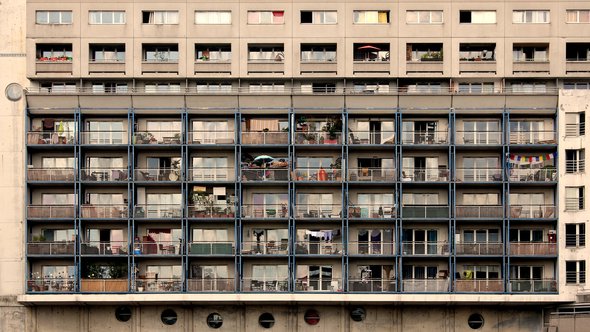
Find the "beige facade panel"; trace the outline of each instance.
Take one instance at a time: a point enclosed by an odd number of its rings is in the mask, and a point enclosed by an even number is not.
[[[239,104],[237,95],[185,95],[186,103],[186,107],[190,109],[232,109],[237,108]]]

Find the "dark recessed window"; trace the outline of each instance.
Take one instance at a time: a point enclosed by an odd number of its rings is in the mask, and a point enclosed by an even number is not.
[[[173,325],[176,323],[177,319],[177,314],[174,310],[170,309],[165,309],[161,314],[161,321],[166,325]]]
[[[115,316],[118,321],[125,322],[129,321],[131,319],[132,313],[130,308],[125,306],[120,306],[122,307],[118,307],[115,312]]]
[[[320,316],[318,312],[316,310],[310,309],[305,312],[304,317],[305,322],[309,325],[316,325],[318,324],[320,320]]]
[[[216,329],[221,327],[223,323],[223,319],[221,315],[218,313],[212,313],[208,315],[207,320],[207,325],[211,328],[212,328]]]
[[[360,307],[355,307],[357,308],[353,308],[350,313],[350,316],[353,321],[355,321],[359,322],[364,320],[366,316],[366,312],[364,308]]]
[[[482,315],[480,314],[473,314],[469,316],[468,320],[468,324],[470,328],[475,329],[480,329],[484,324],[484,320]]]
[[[259,325],[264,328],[268,329],[275,325],[275,321],[274,316],[270,313],[264,313],[260,315],[259,320]]]

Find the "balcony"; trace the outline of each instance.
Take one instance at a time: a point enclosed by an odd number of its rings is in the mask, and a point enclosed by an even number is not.
[[[548,167],[550,168],[534,169],[526,169],[514,168],[510,169],[510,176],[509,178],[511,182],[555,182],[557,179],[557,172],[555,167]]]
[[[242,255],[287,255],[289,252],[289,245],[288,241],[279,241],[281,242],[273,241],[242,241],[242,247],[241,251]]]
[[[284,74],[285,69],[284,59],[278,57],[273,60],[265,59],[248,59],[247,68],[249,74]]]
[[[427,219],[432,218],[449,218],[449,206],[443,205],[413,205],[409,206],[402,206],[402,214],[403,218]]]
[[[81,279],[80,288],[80,292],[105,293],[128,292],[129,287],[127,279]]]
[[[235,171],[233,167],[217,167],[213,168],[203,167],[194,167],[189,169],[189,181],[200,182],[222,182],[235,181]]]
[[[86,204],[81,206],[81,218],[106,219],[115,219],[128,218],[128,209],[127,205],[119,204]]]
[[[456,174],[456,180],[460,182],[481,182],[485,183],[490,182],[501,182],[503,179],[503,170],[500,168],[474,169],[475,168],[458,168],[455,170]]]
[[[339,204],[300,204],[295,207],[295,217],[299,219],[341,219],[342,206]]]
[[[533,280],[509,280],[508,291],[516,293],[550,293],[557,292],[557,283],[555,279],[537,279]]]
[[[473,255],[477,256],[484,255],[502,255],[503,251],[503,244],[498,242],[484,242],[480,243],[455,243],[455,251],[457,255]]]
[[[365,61],[353,60],[353,74],[390,74],[390,61],[383,61],[379,60],[375,61]]]
[[[136,290],[138,292],[149,292],[162,293],[181,292],[183,287],[183,281],[179,278],[139,278],[135,280]]]
[[[454,288],[455,292],[481,293],[490,292],[504,292],[504,285],[503,280],[487,279],[477,279],[475,280],[456,280],[454,283]]]
[[[250,219],[285,219],[289,217],[289,211],[287,203],[281,204],[242,204],[242,217]]]
[[[542,145],[552,144],[551,145],[557,144],[556,135],[556,131],[511,131],[509,137],[510,144],[523,145],[533,144]]]
[[[448,242],[437,242],[415,241],[406,241],[402,243],[402,254],[408,256],[436,256],[449,255],[450,249]]]
[[[176,168],[160,168],[158,169],[135,169],[135,181],[148,182],[177,182],[181,181],[181,173],[180,169]]]
[[[242,182],[285,182],[289,180],[289,171],[288,166],[279,168],[254,168],[251,166],[246,168],[242,168],[241,173],[241,178]]]
[[[46,131],[32,131],[27,133],[27,145],[71,145],[76,143],[76,137],[75,132],[70,131],[68,132]]]
[[[418,293],[423,292],[434,293],[438,293],[449,292],[449,288],[450,284],[449,279],[406,279],[402,281],[402,292],[411,293]]]
[[[75,217],[75,205],[29,205],[27,208],[27,217],[30,219],[61,219],[65,218],[70,219]]]
[[[261,132],[242,132],[241,141],[242,145],[284,145],[288,144],[289,138],[289,132],[285,131],[279,131],[275,132],[267,131]]]
[[[74,255],[75,249],[75,242],[70,242],[61,241],[59,242],[32,242],[28,243],[27,248],[27,254],[30,255]]]
[[[388,219],[396,217],[396,209],[394,205],[380,205],[376,204],[362,205],[357,205],[349,205],[348,212],[348,219]]]
[[[397,177],[396,174],[396,170],[392,168],[348,168],[348,180],[352,182],[375,182],[379,183],[386,182],[395,182]]]
[[[500,145],[502,141],[502,131],[456,131],[456,144],[461,145]]]
[[[123,168],[82,168],[81,173],[82,181],[95,182],[117,182],[121,181],[126,182],[128,179],[128,171],[127,167]]]
[[[377,293],[386,292],[396,292],[396,279],[387,279],[369,278],[359,279],[354,277],[348,280],[348,291],[351,292]]]
[[[143,60],[141,63],[141,74],[150,73],[173,73],[178,74],[179,68],[179,64],[178,60],[171,59],[166,61],[149,61]]]
[[[300,74],[326,74],[335,75],[338,69],[338,65],[334,55],[334,59],[326,60],[319,60],[315,61],[310,59],[308,60],[302,60],[299,65],[300,69]]]
[[[227,241],[219,241],[211,242],[200,241],[196,242],[189,243],[189,255],[233,255],[235,254],[233,242]]]
[[[71,278],[36,278],[32,280],[27,280],[27,292],[34,292],[57,293],[70,293],[75,291],[76,285],[76,281],[73,277]]]
[[[395,132],[391,131],[357,131],[349,130],[349,137],[348,144],[353,145],[391,145],[395,144]]]
[[[59,58],[40,58],[36,60],[35,65],[35,73],[38,74],[52,73],[53,74],[57,73],[68,74],[73,74],[73,62],[71,57],[61,57]]]
[[[402,132],[402,144],[407,145],[444,145],[449,143],[448,136],[448,131],[429,131],[425,132],[417,131],[410,132]]]
[[[440,60],[437,57],[436,59],[417,61],[412,61],[406,62],[406,74],[424,73],[435,74],[443,74],[444,70],[444,64],[441,57]]]
[[[342,292],[342,280],[339,278],[334,278],[332,277],[328,278],[324,276],[321,280],[316,277],[315,278],[309,278],[309,276],[305,276],[303,280],[297,280],[295,286],[295,292]]]
[[[82,144],[91,145],[117,145],[128,144],[128,139],[127,132],[123,131],[88,131],[84,132],[81,132],[82,138]]]
[[[303,182],[342,182],[342,170],[334,168],[296,168],[294,171],[295,177],[294,181]]]
[[[543,61],[531,59],[524,61],[513,61],[513,74],[522,73],[550,73],[550,61]]]
[[[212,203],[205,205],[192,205],[188,206],[188,218],[218,219],[222,219],[235,218],[235,206],[232,204],[221,204]]]
[[[84,255],[110,256],[113,255],[128,255],[128,245],[127,241],[87,241],[81,243],[81,254]]]
[[[328,242],[306,241],[297,241],[295,245],[295,253],[298,255],[334,255],[341,256],[343,253],[343,247],[342,243],[338,242]]]
[[[510,242],[510,255],[519,256],[553,256],[557,255],[557,243],[539,242]]]
[[[483,61],[479,60],[471,61],[465,61],[463,60],[459,62],[459,71],[461,74],[466,73],[496,73],[497,69],[497,65],[496,61],[488,61],[490,60]]]
[[[333,133],[323,132],[324,131],[317,132],[313,132],[309,131],[307,132],[295,132],[294,135],[295,140],[295,144],[302,145],[338,145],[342,144],[342,132]]]
[[[395,254],[395,242],[382,242],[352,241],[348,241],[348,255],[383,255],[387,256]]]
[[[214,60],[200,61],[198,60],[194,62],[194,74],[220,74],[227,75],[231,74],[231,61],[212,61]]]
[[[241,290],[245,292],[289,292],[289,283],[287,277],[283,279],[269,279],[261,280],[249,278],[245,278],[241,280]]]
[[[134,217],[143,219],[144,218],[150,219],[151,218],[159,219],[164,218],[181,218],[182,214],[182,208],[180,204],[143,204],[139,205],[136,205],[134,211]]]
[[[445,182],[449,181],[449,177],[450,173],[447,166],[440,165],[438,168],[406,168],[402,170],[402,182]]]
[[[547,219],[556,218],[556,209],[555,205],[539,204],[531,204],[529,205],[510,205],[509,212],[510,210],[510,218],[515,219]]]
[[[88,69],[89,73],[117,73],[124,74],[126,71],[126,65],[124,61],[112,60],[90,60],[88,64]]]
[[[151,255],[168,256],[181,255],[181,242],[179,241],[174,242],[170,241],[142,241],[140,242],[135,242],[133,245],[133,251],[134,255]]]
[[[180,131],[153,131],[149,132],[145,131],[140,131],[134,133],[134,144],[141,145],[149,144],[168,145],[180,145],[182,140]]]
[[[188,291],[191,292],[235,292],[235,278],[193,278],[188,280]]]
[[[190,131],[190,137],[189,144],[194,144],[213,145],[211,144],[220,145],[233,145],[235,142],[235,131]]]
[[[457,205],[456,208],[456,219],[495,219],[503,217],[503,207],[500,205],[493,205],[488,206],[484,205]]]
[[[74,168],[36,168],[29,167],[27,170],[27,181],[52,182],[71,182],[75,180],[75,175]]]

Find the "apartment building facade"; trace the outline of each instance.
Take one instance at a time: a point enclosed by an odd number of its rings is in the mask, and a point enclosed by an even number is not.
[[[26,10],[26,75],[29,80],[23,119],[23,277],[19,303],[35,308],[29,312],[32,330],[199,330],[203,329],[250,330],[447,330],[532,331],[551,327],[550,314],[557,306],[586,301],[585,195],[588,182],[584,168],[585,125],[590,83],[590,4],[582,1],[536,2],[336,2],[332,3],[272,2],[120,1],[116,3],[77,1],[54,3],[28,0]]]

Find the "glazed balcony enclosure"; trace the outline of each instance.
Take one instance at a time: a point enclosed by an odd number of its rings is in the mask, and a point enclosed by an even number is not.
[[[44,182],[71,182],[75,180],[75,172],[74,168],[36,168],[32,165],[27,166],[27,180],[33,182],[33,181]]]

